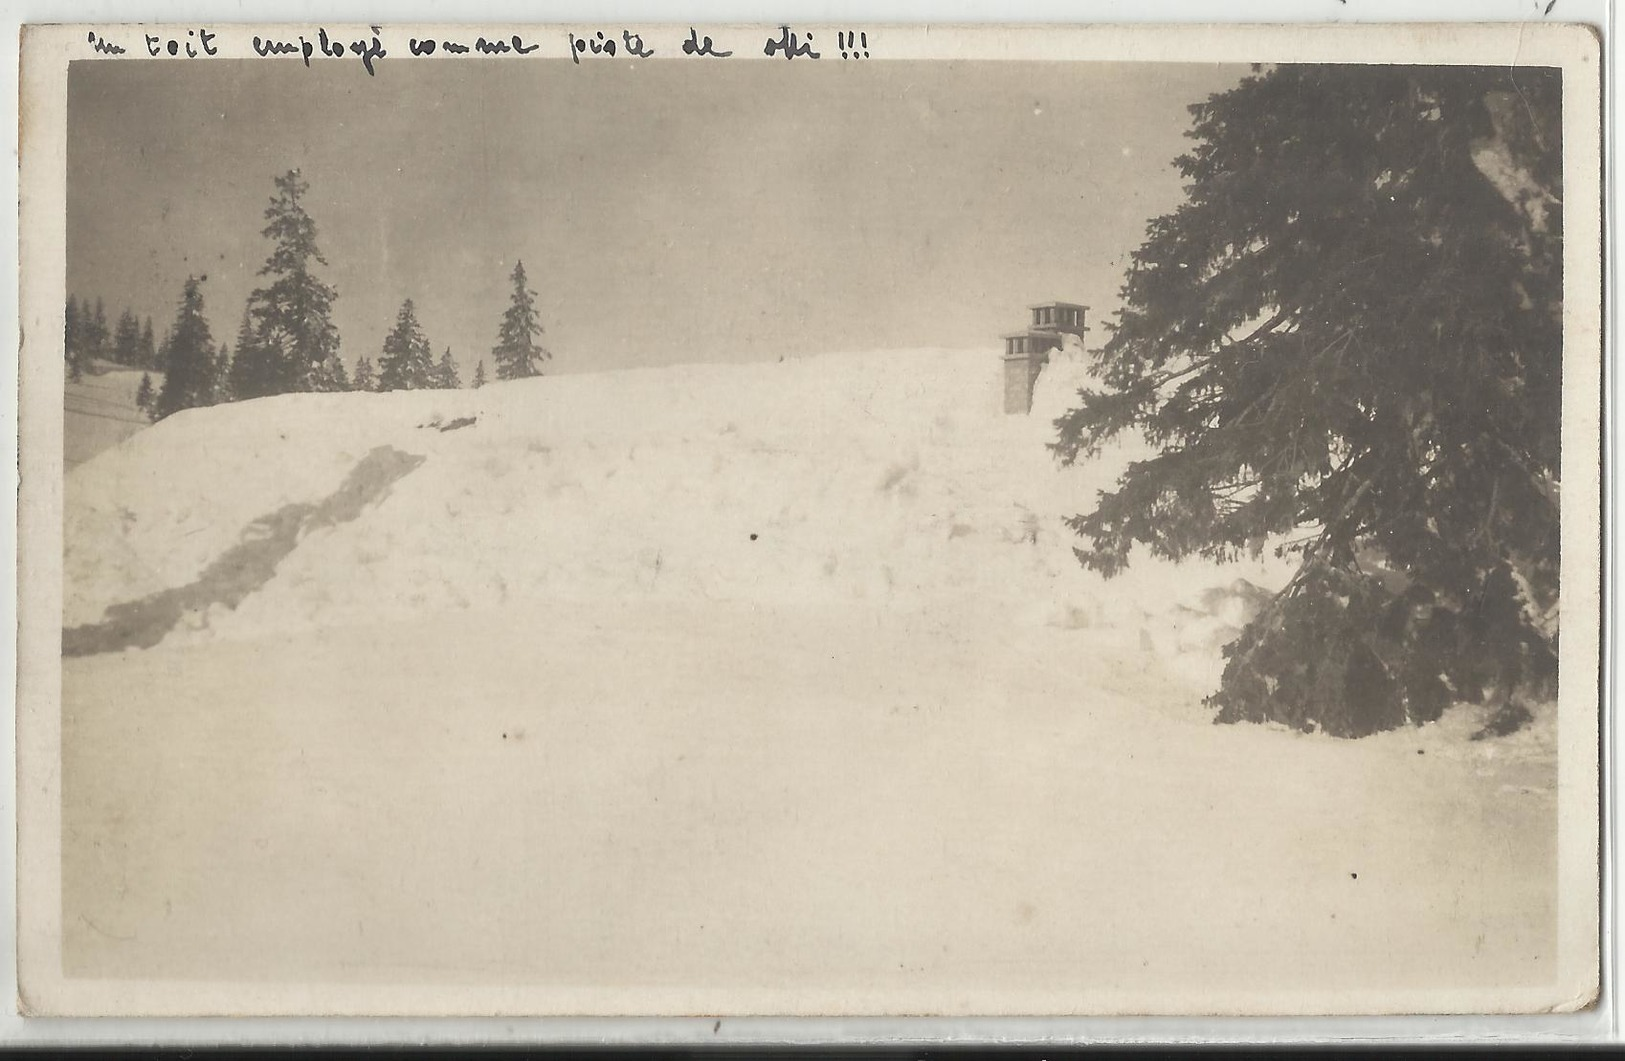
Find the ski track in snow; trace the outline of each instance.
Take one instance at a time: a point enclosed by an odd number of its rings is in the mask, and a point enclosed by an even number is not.
[[[1109,583],[1079,568],[1063,520],[1111,483],[1133,446],[1065,470],[1044,449],[1084,375],[1080,356],[1061,354],[1040,380],[1032,417],[1001,416],[997,358],[984,352],[922,351],[546,378],[471,391],[289,397],[180,414],[84,464],[67,478],[65,628],[105,622],[108,609],[196,582],[263,512],[321,502],[377,446],[423,455],[422,464],[346,521],[304,521],[270,577],[231,607],[198,599],[156,648],[64,661],[64,959],[77,975],[367,979],[397,970],[471,982],[527,981],[574,988],[615,981],[723,990],[746,968],[781,1008],[885,996],[944,1011],[1156,1009],[1188,992],[1221,1009],[1266,997],[1286,1011],[1334,987],[1358,1010],[1419,987],[1538,985],[1555,957],[1554,719],[1502,741],[1467,742],[1479,712],[1461,707],[1435,725],[1348,742],[1255,726],[1215,727],[1202,704],[1251,597],[1285,583],[1285,563],[1135,563]],[[812,990],[773,997],[781,979]]]
[[[316,504],[291,503],[254,520],[243,532],[240,541],[207,566],[195,582],[109,607],[102,622],[63,629],[63,655],[71,657],[114,651],[128,647],[149,648],[157,644],[187,615],[218,605],[233,609],[275,576],[278,563],[296,547],[301,532],[354,520],[370,504],[386,493],[391,483],[420,464],[423,459],[382,445],[357,464],[338,491]]]

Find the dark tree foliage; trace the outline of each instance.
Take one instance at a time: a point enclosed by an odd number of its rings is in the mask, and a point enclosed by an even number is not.
[[[1450,701],[1499,697],[1503,712],[1524,710],[1512,697],[1550,694],[1556,656],[1562,273],[1558,70],[1315,66],[1274,68],[1193,108],[1195,149],[1178,160],[1189,201],[1153,222],[1129,269],[1113,334],[1094,359],[1099,389],[1081,392],[1081,405],[1058,420],[1057,454],[1067,463],[1094,454],[1113,437],[1138,431],[1161,452],[1135,464],[1071,526],[1088,542],[1079,559],[1108,577],[1123,567],[1136,543],[1158,556],[1230,558],[1275,540],[1302,560],[1296,577],[1230,644],[1221,688],[1209,699],[1220,721],[1275,720],[1350,737],[1436,717]]]
[[[377,382],[372,362],[363,355],[358,361],[352,380],[351,387],[353,391],[369,392],[377,389]]]
[[[95,300],[93,312],[83,318],[83,336],[84,356],[88,358],[106,358],[109,352],[110,333],[106,319],[104,301],[99,297]]]
[[[347,389],[346,371],[339,357],[339,336],[330,315],[337,292],[314,274],[313,266],[328,264],[318,249],[316,225],[302,203],[310,188],[296,169],[274,179],[277,192],[264,214],[268,223],[262,233],[274,246],[259,275],[270,278],[269,286],[255,290],[250,297],[251,335],[239,337],[233,390],[240,399],[297,391],[331,391]]]
[[[84,316],[76,297],[70,294],[65,305],[64,335],[65,362],[67,378],[72,382],[82,379],[85,360],[83,353]]]
[[[492,350],[498,380],[508,380],[541,375],[540,363],[551,356],[537,341],[543,331],[535,306],[536,292],[529,289],[524,266],[520,260],[511,275],[513,290],[509,306],[500,325],[498,343]]]
[[[169,341],[168,370],[162,387],[152,406],[152,419],[159,420],[181,410],[213,404],[215,392],[214,370],[216,366],[214,348],[209,326],[204,314],[204,305],[198,277],[189,277],[186,282],[181,306]]]
[[[133,367],[142,367],[140,345],[140,326],[132,311],[127,309],[121,313],[114,330],[111,353],[111,358],[120,364]]]
[[[150,413],[155,396],[150,373],[143,372],[137,391],[135,400],[137,408],[142,411]]]
[[[139,362],[143,367],[163,372],[164,366],[159,361],[154,338],[154,333],[151,318],[147,317],[144,322],[139,341]]]
[[[416,319],[414,303],[408,298],[399,311],[395,327],[385,339],[378,363],[378,388],[384,391],[430,389],[438,386],[437,373],[429,343]]]
[[[70,294],[66,303],[64,325],[65,360],[69,380],[80,380],[93,359],[107,358],[111,353],[110,340],[103,301],[99,298],[93,303],[87,298],[81,302]]]
[[[245,308],[241,318],[235,344],[235,355],[229,367],[226,384],[234,400],[244,400],[277,392],[268,389],[270,358],[258,342],[251,310],[253,297]]]
[[[213,404],[229,403],[234,400],[232,389],[232,376],[231,372],[234,361],[230,348],[227,344],[222,343],[212,363],[211,377],[213,385]]]
[[[472,380],[472,388],[478,389],[484,386],[487,381],[483,359],[477,362],[475,371]]]
[[[452,357],[451,349],[448,347],[435,367],[434,386],[444,389],[457,389],[461,387],[460,377],[455,363]]]

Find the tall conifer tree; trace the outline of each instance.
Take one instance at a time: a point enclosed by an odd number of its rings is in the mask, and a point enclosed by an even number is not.
[[[541,375],[541,362],[550,358],[550,353],[537,342],[543,331],[535,306],[536,292],[529,289],[524,267],[521,260],[516,265],[510,279],[513,285],[509,308],[505,311],[499,330],[498,344],[492,350],[498,380],[508,380]]]
[[[163,371],[163,366],[159,364],[151,318],[147,317],[144,322],[139,341],[139,354],[141,366],[150,370]]]
[[[457,389],[461,387],[460,377],[455,362],[452,357],[451,348],[447,347],[435,368],[435,386],[444,389]]]
[[[112,342],[112,359],[122,365],[133,367],[140,367],[140,327],[132,311],[127,309],[120,314],[115,329]]]
[[[253,291],[249,303],[253,334],[248,345],[239,341],[237,355],[239,367],[234,383],[238,398],[249,398],[292,391],[328,391],[346,389],[345,371],[339,356],[339,336],[330,315],[337,292],[314,274],[314,266],[328,264],[318,248],[316,227],[303,202],[310,188],[296,169],[274,179],[276,193],[265,213],[267,224],[262,233],[274,247],[259,275],[270,278],[269,286]]]
[[[1153,222],[1129,269],[1111,338],[1095,355],[1098,385],[1057,422],[1061,459],[1080,460],[1123,433],[1141,433],[1161,452],[1136,464],[1071,526],[1088,542],[1079,558],[1109,576],[1123,567],[1136,543],[1163,557],[1235,557],[1273,538],[1300,561],[1296,577],[1226,649],[1227,665],[1212,703],[1221,721],[1273,720],[1350,737],[1436,717],[1451,700],[1496,697],[1503,717],[1518,716],[1520,695],[1545,695],[1555,672],[1562,338],[1560,80],[1555,70],[1330,65],[1275,67],[1193,108],[1195,147],[1178,161],[1189,201]]]
[[[382,352],[378,362],[378,387],[382,391],[429,389],[436,386],[436,372],[430,345],[415,316],[415,307],[412,299],[406,299],[399,310],[396,325],[384,341]]]
[[[163,386],[153,404],[153,419],[158,420],[184,409],[210,405],[214,400],[215,353],[209,326],[204,314],[204,303],[200,288],[201,278],[189,277],[185,285],[182,301],[169,342],[168,369]]]
[[[242,314],[235,342],[235,355],[229,368],[228,383],[233,400],[242,400],[277,393],[273,388],[273,360],[258,343],[253,320],[251,299]]]
[[[356,369],[352,379],[352,390],[363,392],[369,392],[377,389],[377,381],[372,361],[363,355],[358,361]]]
[[[105,307],[102,298],[98,297],[95,302],[93,312],[86,323],[84,338],[85,342],[84,357],[89,358],[105,358],[109,352],[110,334],[105,314]]]

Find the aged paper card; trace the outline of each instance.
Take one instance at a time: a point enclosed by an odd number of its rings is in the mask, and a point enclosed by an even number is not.
[[[19,1002],[26,1014],[1125,1015],[1520,1013],[1587,1007],[1599,986],[1601,214],[1598,42],[1584,27],[189,26],[31,26],[21,56]]]

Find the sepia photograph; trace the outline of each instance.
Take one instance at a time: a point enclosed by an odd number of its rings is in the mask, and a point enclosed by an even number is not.
[[[1598,39],[1580,26],[1288,30],[1284,28],[31,26],[23,43],[19,814],[19,1005],[31,1015],[1358,1015],[1570,1012],[1598,996],[1602,272]]]

